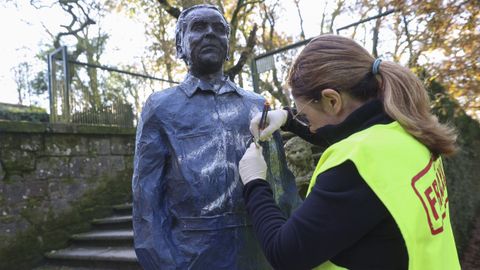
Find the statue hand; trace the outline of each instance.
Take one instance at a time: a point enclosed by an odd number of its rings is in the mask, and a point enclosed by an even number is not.
[[[277,109],[275,110],[269,111],[267,116],[265,129],[259,131],[259,125],[261,117],[261,113],[259,113],[251,120],[250,125],[250,130],[252,134],[256,139],[261,141],[265,141],[269,140],[274,132],[282,127],[286,123],[288,116],[288,111],[281,109]]]

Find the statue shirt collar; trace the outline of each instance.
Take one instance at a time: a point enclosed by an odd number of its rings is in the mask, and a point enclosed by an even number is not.
[[[179,86],[189,98],[195,94],[197,90],[204,91],[214,91],[209,88],[209,83],[201,80],[188,72],[185,79]],[[226,76],[224,76],[224,83],[216,93],[220,95],[231,92],[238,93],[236,94],[242,95],[238,87]]]

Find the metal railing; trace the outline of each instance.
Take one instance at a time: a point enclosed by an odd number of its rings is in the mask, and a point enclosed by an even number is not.
[[[142,95],[146,95],[144,89],[160,89],[179,83],[173,81],[125,70],[69,59],[67,49],[64,45],[48,55],[48,87],[50,102],[50,121],[76,124],[133,127],[136,123],[136,117],[140,110]]]

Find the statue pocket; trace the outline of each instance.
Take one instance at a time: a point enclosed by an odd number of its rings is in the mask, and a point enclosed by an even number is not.
[[[186,269],[206,269],[205,266],[208,265],[208,269],[237,269],[236,264],[236,259],[238,255],[239,247],[245,240],[239,239],[239,235],[244,235],[234,228],[244,227],[249,225],[246,217],[246,213],[234,213],[228,212],[220,215],[188,217],[182,217],[178,219],[182,237],[183,239],[182,243],[188,243],[181,246],[180,248],[185,255],[191,259]]]
[[[208,178],[215,174],[217,169],[223,170],[225,163],[225,152],[224,141],[222,137],[216,136],[210,132],[198,132],[178,135],[177,137],[181,150],[181,163],[193,172],[195,178]]]
[[[181,231],[212,231],[232,228],[239,227],[243,227],[251,225],[251,224],[247,217],[246,213],[235,213],[230,212],[219,215],[209,216],[187,217],[182,217],[178,218],[178,225]]]

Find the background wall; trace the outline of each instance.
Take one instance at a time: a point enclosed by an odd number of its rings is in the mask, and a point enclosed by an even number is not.
[[[130,201],[130,185],[133,161],[135,129],[59,125],[35,123],[0,121],[0,269],[6,269],[2,265],[22,265],[25,261],[39,260],[44,251],[64,246],[69,234],[88,229],[90,219],[108,214],[112,205]]]

